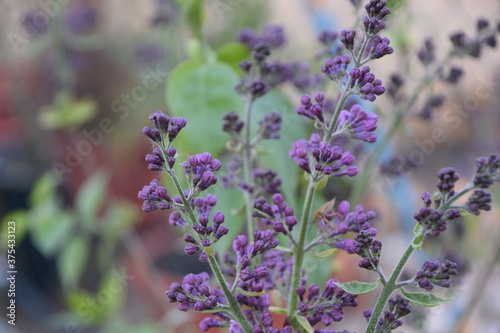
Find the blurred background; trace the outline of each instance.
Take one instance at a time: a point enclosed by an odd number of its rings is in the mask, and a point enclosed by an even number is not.
[[[237,42],[238,30],[249,26],[260,32],[263,24],[283,25],[288,43],[272,56],[281,61],[305,61],[311,63],[311,73],[319,73],[321,45],[316,37],[320,31],[353,28],[357,12],[350,1],[303,0],[247,1],[237,0],[205,0],[201,12],[194,12],[187,1],[166,0],[125,2],[116,0],[36,0],[0,1],[0,153],[0,209],[2,253],[6,253],[6,222],[16,221],[16,326],[8,325],[2,312],[0,332],[196,332],[202,316],[178,311],[176,305],[167,302],[164,292],[185,274],[206,270],[197,260],[184,255],[178,231],[171,228],[166,212],[143,213],[136,193],[154,177],[143,160],[151,147],[140,131],[148,122],[147,116],[157,109],[196,120],[196,111],[172,108],[197,99],[195,87],[189,96],[189,81],[177,79],[188,59],[199,61],[205,46],[231,73],[228,96],[235,95],[232,87],[241,73],[235,64],[249,56],[249,50]],[[373,171],[372,180],[361,199],[366,209],[375,209],[379,215],[377,227],[384,242],[383,263],[389,272],[411,238],[414,212],[420,207],[420,192],[435,190],[437,170],[454,165],[462,176],[458,186],[465,186],[474,169],[474,158],[500,151],[500,53],[497,48],[487,48],[478,59],[453,60],[466,72],[457,85],[439,83],[428,85],[415,102],[413,115],[398,128],[393,141],[385,150]],[[499,189],[494,187],[492,212],[457,222],[439,241],[430,241],[424,252],[417,254],[407,270],[414,273],[425,259],[445,256],[458,262],[461,274],[453,289],[441,294],[456,297],[456,301],[441,307],[414,311],[407,321],[406,332],[500,332],[500,307],[496,282],[500,277],[498,262],[500,250]],[[404,76],[410,90],[425,71],[418,62],[417,51],[428,37],[433,37],[438,59],[450,49],[449,34],[461,30],[473,34],[477,17],[484,17],[494,24],[500,19],[500,3],[496,0],[445,0],[437,1],[393,1],[394,10],[386,34],[396,52],[374,63],[372,71],[386,83],[393,72]],[[294,110],[300,95],[309,91],[285,84],[264,106],[281,113],[289,130],[304,131]],[[341,255],[311,263],[310,272],[326,267],[336,279],[371,281],[373,276],[357,268],[357,257]],[[337,329],[363,330],[360,314],[374,303],[373,295],[365,295]],[[375,103],[380,119],[379,133],[389,126],[396,102],[385,95]],[[208,142],[220,137],[220,116],[198,125]],[[7,304],[7,256],[0,255],[0,287],[2,304]],[[429,117],[425,99],[429,96],[445,96],[444,100]],[[327,192],[346,199],[353,184],[344,184]],[[183,101],[176,94],[177,82],[184,87]],[[187,142],[183,153],[197,153]],[[217,115],[230,111],[222,102]],[[215,142],[214,150],[224,146],[224,142]],[[439,140],[432,135],[439,130]]]

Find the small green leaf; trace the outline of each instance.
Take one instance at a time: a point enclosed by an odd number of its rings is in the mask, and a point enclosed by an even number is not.
[[[319,252],[315,249],[313,251],[313,255],[318,258],[326,258],[334,254],[339,249],[333,248],[325,251]]]
[[[31,192],[30,197],[30,202],[31,206],[36,206],[44,201],[55,197],[55,190],[57,183],[55,176],[51,173],[48,172],[38,178]]]
[[[223,45],[223,46],[216,50],[217,58],[218,61],[223,62],[229,65],[239,73],[243,74],[243,71],[239,68],[239,63],[245,59],[250,58],[250,52],[248,48],[244,45],[240,43],[232,42],[234,43],[228,43]]]
[[[84,225],[88,230],[92,230],[95,225],[97,212],[103,203],[104,199],[107,195],[106,191],[107,179],[103,172],[95,172],[90,178],[86,180],[82,187],[78,191],[76,199],[76,208],[79,215],[84,223]]]
[[[345,283],[336,283],[334,284],[341,288],[346,292],[354,295],[358,295],[365,294],[374,290],[378,286],[379,282],[379,280],[376,281],[372,283],[368,283],[357,281],[353,281]]]
[[[414,249],[416,250],[420,250],[425,236],[425,232],[420,231],[420,233],[415,235],[415,236],[413,239],[411,244]]]
[[[432,294],[426,293],[411,293],[407,292],[403,289],[401,289],[402,295],[408,300],[413,303],[424,306],[428,307],[432,307],[440,305],[444,303],[450,302],[453,298],[440,298]]]
[[[423,226],[421,224],[417,223],[414,228],[414,232],[413,230],[414,235],[415,235],[419,234],[422,230]]]
[[[57,95],[53,105],[42,107],[39,114],[39,118],[40,126],[45,129],[72,129],[94,118],[97,113],[98,107],[97,103],[93,100],[89,98],[82,98],[78,99],[74,98],[67,92],[63,92]]]
[[[314,333],[314,329],[313,328],[309,322],[306,317],[299,315],[295,315],[293,318],[298,322],[300,326],[302,326],[307,333]]]
[[[264,294],[265,294],[265,292],[264,290],[260,292],[256,292],[246,291],[240,288],[236,288],[236,291],[241,293],[245,296],[260,296]]]
[[[87,261],[89,253],[89,246],[87,238],[77,237],[63,250],[58,258],[57,264],[59,273],[63,287],[67,289],[73,289],[77,286],[79,279]]]
[[[274,306],[270,306],[269,309],[272,312],[278,314],[285,314],[287,313],[287,309],[286,308],[282,308]]]
[[[323,189],[327,184],[328,182],[329,177],[327,176],[323,177],[317,184],[316,189],[319,190]]]
[[[209,256],[213,257],[215,254],[215,250],[210,246],[206,247],[204,247],[204,248],[205,254],[206,252]]]
[[[202,28],[204,20],[204,15],[203,0],[178,0],[179,3],[185,12],[186,17],[191,31],[196,38],[200,40],[202,39]]]

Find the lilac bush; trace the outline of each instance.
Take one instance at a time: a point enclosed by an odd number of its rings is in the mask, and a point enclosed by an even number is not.
[[[434,306],[447,301],[431,294],[407,292],[408,287],[431,290],[436,286],[449,288],[453,277],[458,273],[456,264],[447,259],[426,261],[414,277],[401,282],[400,276],[412,253],[420,249],[426,237],[437,237],[447,230],[447,225],[467,213],[476,215],[491,208],[491,195],[486,190],[500,179],[500,158],[494,154],[476,159],[476,172],[469,184],[460,190],[454,186],[460,177],[454,168],[444,168],[438,172],[437,192],[422,192],[422,207],[415,214],[414,237],[390,275],[386,275],[380,264],[383,246],[374,223],[376,212],[357,204],[360,197],[338,203],[329,202],[313,214],[313,203],[318,191],[329,181],[335,183],[339,177],[365,177],[373,168],[373,159],[359,167],[355,152],[347,150],[346,140],[369,144],[378,141],[377,114],[365,111],[366,104],[346,104],[348,98],[372,102],[385,93],[404,111],[395,118],[394,126],[398,125],[422,88],[418,86],[414,96],[406,97],[399,95],[405,81],[394,75],[387,86],[373,73],[367,63],[395,53],[388,38],[380,36],[386,27],[385,19],[391,12],[385,0],[371,0],[364,6],[366,14],[361,20],[361,30],[344,30],[340,32],[323,32],[318,39],[330,50],[324,54],[331,55],[320,69],[325,76],[319,79],[316,73],[311,74],[307,65],[270,61],[271,52],[286,42],[283,29],[272,26],[265,27],[262,36],[249,29],[240,32],[239,40],[251,50],[251,58],[239,63],[244,76],[235,88],[245,101],[245,109],[242,115],[230,110],[222,119],[222,130],[228,134],[233,157],[228,161],[228,174],[220,174],[222,163],[208,152],[189,156],[182,163],[176,149],[178,135],[189,121],[181,117],[170,117],[158,110],[149,117],[154,127],[145,127],[142,132],[152,143],[152,152],[145,157],[149,170],[167,174],[176,192],[171,193],[155,178],[139,192],[143,211],[170,210],[169,223],[184,233],[185,253],[209,264],[212,273],[189,274],[179,283],[173,283],[165,294],[169,302],[177,303],[179,310],[208,313],[199,325],[201,332],[216,327],[228,327],[230,332],[309,332],[350,333],[338,324],[350,307],[358,307],[357,296],[382,287],[375,305],[363,312],[368,324],[365,332],[389,332],[401,326],[401,318],[410,313],[412,304]],[[258,128],[252,129],[252,108],[255,101],[278,85],[289,82],[299,89],[314,90],[328,78],[339,88],[339,96],[328,96],[320,91],[303,95],[297,103],[296,113],[314,125],[314,133],[297,141],[289,149],[290,166],[302,171],[306,178],[306,188],[301,207],[294,207],[282,192],[279,171],[263,168],[256,153],[256,145],[262,141],[280,139],[283,118],[277,113],[269,113],[256,123]],[[353,281],[341,283],[330,278],[323,287],[309,282],[304,267],[305,254],[320,246],[341,250],[360,257],[358,267],[374,272],[379,278],[373,283]],[[220,179],[224,186],[240,188],[245,202],[245,231],[232,239],[232,250],[223,256],[215,250],[214,244],[227,235],[231,224],[224,213],[217,210],[217,196],[206,191]],[[445,75],[442,68],[451,57],[478,57],[485,46],[495,46],[497,32],[483,19],[477,25],[478,35],[472,38],[460,33],[451,36],[452,49],[446,59],[434,69],[434,75],[423,83],[438,78],[450,83],[456,82],[462,74],[462,69],[451,67]],[[427,40],[417,57],[425,67],[437,62],[432,40]],[[425,118],[442,102],[439,97],[425,103]],[[279,292],[284,302],[276,303],[271,297],[272,290]],[[277,322],[272,313],[286,315],[284,322]],[[386,144],[393,134],[391,129],[383,137]],[[357,193],[363,192],[367,182],[361,181]],[[465,197],[465,204],[456,202]]]

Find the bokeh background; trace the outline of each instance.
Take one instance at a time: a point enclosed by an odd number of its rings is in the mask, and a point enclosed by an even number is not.
[[[179,233],[168,224],[165,212],[143,213],[136,193],[154,177],[143,160],[150,146],[139,130],[148,124],[147,116],[155,110],[171,111],[165,98],[168,79],[178,64],[193,56],[199,46],[193,41],[192,14],[182,9],[187,1],[49,0],[4,1],[0,2],[0,216],[2,223],[2,254],[5,248],[5,222],[17,222],[16,258],[18,269],[16,289],[17,318],[15,327],[8,325],[2,312],[0,332],[196,332],[201,316],[180,312],[163,296],[169,285],[187,273],[206,269],[195,260],[184,255]],[[411,238],[412,216],[419,206],[420,192],[433,190],[436,183],[435,173],[442,167],[454,165],[463,177],[459,183],[463,187],[474,170],[474,158],[500,151],[500,51],[487,48],[478,59],[461,59],[454,62],[466,71],[458,85],[432,84],[423,94],[442,94],[447,98],[429,120],[411,116],[401,127],[379,162],[398,161],[398,176],[376,169],[361,202],[379,213],[378,229],[384,242],[383,263],[389,272]],[[436,308],[414,311],[403,329],[407,332],[500,332],[500,307],[496,282],[500,277],[498,265],[500,249],[499,199],[490,213],[461,220],[437,241],[432,241],[407,269],[414,272],[425,259],[446,255],[459,263],[462,272],[453,289],[440,294],[457,298],[455,302]],[[353,27],[356,15],[350,1],[290,0],[259,1],[205,0],[202,37],[216,52],[219,60],[233,66],[249,52],[235,43],[239,29],[250,26],[259,31],[264,23],[283,25],[289,42],[273,56],[284,61],[298,60],[312,62],[311,71],[319,72],[321,63],[314,58],[321,48],[316,36],[323,29],[338,30]],[[497,22],[500,18],[500,3],[495,0],[445,0],[437,1],[397,1],[386,34],[394,45],[395,53],[376,62],[373,70],[385,83],[393,72],[403,75],[411,86],[423,72],[415,53],[427,37],[433,37],[439,58],[450,48],[449,34],[460,29],[472,34],[478,16]],[[326,267],[336,279],[372,281],[373,276],[357,268],[357,259],[343,254],[309,263],[312,273]],[[286,119],[285,127],[294,128],[294,108],[303,91],[284,85],[272,105]],[[359,308],[351,310],[337,329],[363,330],[362,312],[374,303],[373,295],[361,296]],[[380,133],[391,120],[393,105],[389,98],[383,95],[375,104],[381,117]],[[220,133],[220,118],[215,117],[199,126],[209,142]],[[0,255],[0,300],[7,300],[6,255]],[[438,143],[430,139],[434,129],[442,129],[448,138]],[[346,197],[343,189],[332,188],[330,192]],[[425,102],[425,96],[415,106],[416,114]],[[500,191],[496,187],[492,196],[500,198]],[[448,117],[456,117],[452,128]]]

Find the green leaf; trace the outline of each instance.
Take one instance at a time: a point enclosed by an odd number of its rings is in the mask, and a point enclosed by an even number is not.
[[[334,284],[341,288],[346,292],[354,295],[358,295],[365,294],[372,291],[377,288],[378,284],[379,284],[379,280],[376,281],[372,283],[368,283],[357,281],[353,281],[345,283],[336,283]]]
[[[420,305],[428,307],[432,307],[440,305],[444,303],[450,302],[453,298],[440,298],[432,294],[426,293],[412,293],[406,292],[402,287],[401,290],[403,297],[410,301],[411,302]]]
[[[232,110],[243,110],[243,104],[239,95],[234,90],[234,86],[240,81],[237,74],[228,64],[218,63],[203,64],[198,61],[189,60],[180,64],[173,70],[167,81],[166,94],[166,101],[173,117],[186,117],[188,126],[180,133],[178,141],[192,154],[207,151],[216,156],[222,151],[228,138],[227,134],[221,131],[222,116]]]
[[[265,294],[265,292],[264,290],[260,292],[256,292],[246,291],[240,288],[236,288],[236,291],[241,293],[245,296],[260,296],[264,294]]]
[[[319,252],[315,249],[313,249],[313,255],[318,258],[325,258],[329,257],[339,250],[335,248],[331,248],[333,249],[324,250],[326,251]]]
[[[57,185],[57,181],[53,173],[48,172],[38,178],[31,192],[29,201],[31,206],[35,206],[49,199],[53,199],[55,196],[55,190]]]
[[[30,232],[37,247],[42,253],[48,256],[54,255],[70,237],[73,231],[73,216],[67,212],[61,211],[55,200],[52,200],[31,209],[29,217],[29,224]]]
[[[287,310],[286,308],[282,308],[274,306],[270,306],[269,309],[272,312],[278,314],[287,314]]]
[[[7,237],[7,235],[12,234],[12,230],[14,230],[16,244],[20,244],[22,241],[27,231],[28,227],[28,212],[23,210],[17,210],[8,213],[1,221],[0,234],[5,235],[6,239],[12,239]],[[5,242],[1,242],[0,249],[4,250],[7,249],[8,241],[3,241]],[[16,222],[13,224],[8,222]]]
[[[72,129],[94,118],[97,113],[98,107],[96,102],[89,98],[75,99],[66,92],[62,92],[57,95],[53,105],[42,107],[39,114],[39,122],[41,127],[45,129]]]
[[[323,189],[327,184],[329,179],[329,177],[327,176],[323,177],[317,184],[316,189],[319,190]]]
[[[282,121],[281,139],[277,140],[265,140],[257,146],[262,152],[261,158],[265,165],[279,172],[279,177],[286,180],[282,185],[283,192],[289,205],[293,207],[299,206],[294,200],[298,182],[299,169],[289,157],[288,153],[294,142],[300,139],[308,136],[306,128],[295,113],[295,109],[285,97],[279,91],[273,90],[256,100],[252,113],[252,125],[255,130],[259,121],[268,113],[275,112],[281,115]]]
[[[414,235],[415,235],[419,234],[422,230],[423,226],[421,224],[417,223],[415,226],[413,231]]]
[[[313,328],[309,322],[306,317],[302,316],[297,314],[293,317],[299,324],[307,333],[314,333],[314,329]]]
[[[204,250],[207,254],[208,255],[212,257],[215,255],[215,250],[210,246],[206,247],[204,247]]]
[[[106,187],[108,180],[103,172],[98,171],[85,181],[78,191],[76,198],[76,208],[77,212],[82,219],[87,230],[91,230],[95,228],[96,217],[98,210],[102,205],[105,197],[107,196]]]
[[[187,21],[191,31],[198,40],[202,40],[202,30],[204,19],[204,15],[203,0],[177,0],[183,9],[186,16]]]
[[[65,289],[76,289],[79,279],[87,261],[89,254],[89,245],[88,240],[84,237],[75,237],[61,253],[57,262],[58,269],[62,284]]]
[[[229,65],[237,72],[243,75],[243,71],[239,68],[239,63],[245,59],[249,59],[251,55],[249,49],[243,44],[234,42],[232,43],[228,43],[223,45],[223,46],[216,50],[217,58],[218,61],[225,63]]]
[[[420,228],[420,232],[414,236],[411,245],[415,250],[420,250],[425,236],[425,232],[422,231],[422,228]],[[415,227],[415,231],[417,228],[418,227]],[[419,223],[418,225],[420,225]]]

